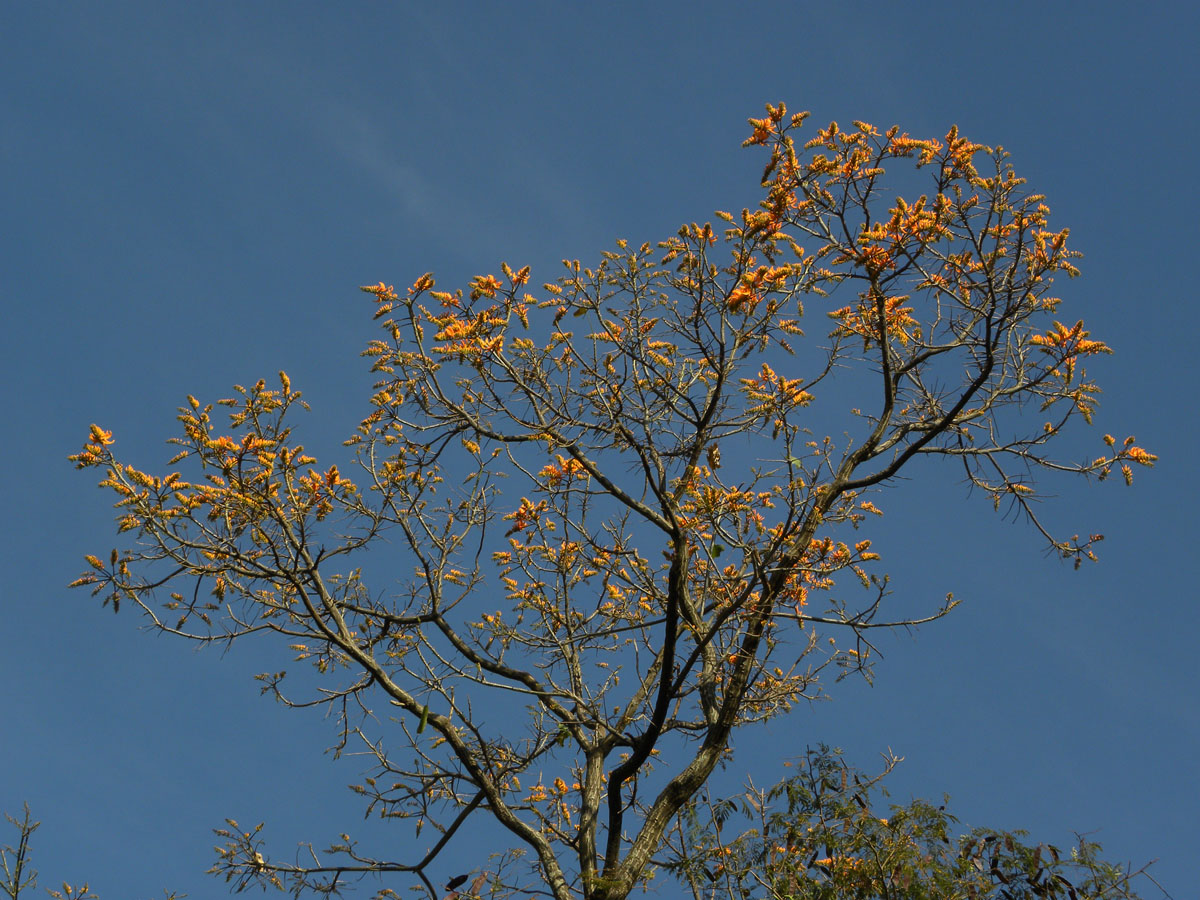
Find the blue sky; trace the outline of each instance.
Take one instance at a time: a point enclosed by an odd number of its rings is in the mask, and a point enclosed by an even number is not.
[[[115,615],[66,585],[82,568],[82,556],[113,546],[110,501],[68,463],[94,420],[115,431],[120,452],[148,468],[162,465],[176,407],[188,393],[211,400],[284,368],[314,408],[303,424],[305,445],[333,461],[366,405],[366,367],[356,354],[375,333],[361,283],[406,283],[430,269],[448,286],[508,263],[533,266],[535,284],[555,277],[561,258],[593,260],[617,238],[659,241],[683,223],[756,203],[761,157],[738,146],[766,101],[812,110],[815,122],[858,119],[935,137],[955,122],[970,139],[1004,146],[1084,254],[1083,277],[1064,286],[1064,318],[1082,318],[1117,354],[1089,367],[1105,389],[1095,433],[1133,434],[1161,460],[1133,486],[1063,484],[1050,518],[1066,532],[1104,532],[1101,561],[1078,572],[1047,556],[1032,531],[994,515],[947,470],[929,465],[891,492],[877,541],[902,603],[925,609],[950,591],[967,601],[949,620],[886,640],[875,687],[839,684],[834,699],[739,739],[739,759],[768,781],[778,748],[834,743],[866,767],[888,747],[907,759],[890,782],[895,798],[952,796],[951,810],[970,824],[1027,828],[1035,839],[1066,843],[1072,831],[1092,832],[1112,857],[1146,863],[1177,899],[1194,890],[1196,800],[1200,800],[1195,543],[1196,356],[1185,308],[1194,302],[1195,119],[1197,9],[1186,4],[562,3],[490,4],[60,4],[9,5],[0,35],[0,186],[4,441],[3,738],[0,742],[0,808],[16,813],[25,800],[44,824],[34,843],[44,884],[89,879],[101,896],[220,895],[224,886],[201,873],[211,863],[212,829],[227,816],[274,827],[276,849],[362,827],[360,807],[344,786],[360,776],[354,760],[330,760],[331,724],[260,699],[252,675],[267,668],[248,645],[222,657],[141,632],[132,612]]]

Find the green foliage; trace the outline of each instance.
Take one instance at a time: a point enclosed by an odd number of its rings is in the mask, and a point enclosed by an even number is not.
[[[1051,844],[1030,844],[1024,831],[967,830],[942,806],[916,799],[907,805],[890,805],[881,816],[881,799],[888,795],[881,782],[899,760],[890,758],[883,773],[869,778],[845,763],[839,752],[823,746],[797,761],[798,772],[766,791],[751,788],[737,798],[692,802],[681,817],[672,848],[677,854],[667,866],[698,900],[999,900],[1112,900],[1139,897],[1132,886],[1137,879],[1152,881],[1143,868],[1136,871],[1102,860],[1100,845],[1081,836],[1065,851]]]

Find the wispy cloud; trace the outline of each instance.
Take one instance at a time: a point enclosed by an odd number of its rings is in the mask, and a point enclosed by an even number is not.
[[[387,129],[374,122],[370,116],[345,104],[329,102],[311,120],[318,138],[347,163],[361,170],[401,203],[404,212],[428,222],[436,218],[442,205],[438,201],[439,190],[415,167],[403,159]]]

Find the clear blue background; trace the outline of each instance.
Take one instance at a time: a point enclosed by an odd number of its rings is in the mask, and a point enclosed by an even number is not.
[[[204,871],[222,818],[269,822],[274,852],[364,829],[359,803],[343,787],[361,775],[361,760],[331,761],[332,723],[260,699],[251,674],[270,668],[248,645],[223,657],[141,632],[133,612],[115,615],[65,584],[114,541],[109,497],[68,463],[94,420],[115,431],[118,451],[145,468],[162,467],[175,409],[188,392],[209,400],[285,368],[313,406],[302,438],[325,462],[345,459],[339,444],[367,408],[361,347],[375,334],[361,283],[407,283],[430,268],[450,287],[507,262],[534,265],[534,284],[556,277],[560,258],[593,260],[617,238],[659,241],[685,222],[755,203],[762,155],[738,146],[766,101],[813,110],[815,122],[858,119],[937,137],[955,122],[970,139],[1004,146],[1085,255],[1082,279],[1064,285],[1064,319],[1081,318],[1118,353],[1091,367],[1106,390],[1095,429],[1071,445],[1089,455],[1101,433],[1133,434],[1162,460],[1132,488],[1061,483],[1049,519],[1064,533],[1103,531],[1102,561],[1077,572],[1045,554],[1036,536],[970,496],[951,467],[926,466],[880,501],[888,513],[873,535],[897,586],[897,610],[923,611],[951,591],[968,602],[948,621],[884,640],[876,688],[842,683],[834,700],[737,737],[738,762],[769,782],[780,752],[828,741],[868,768],[887,747],[907,758],[891,782],[895,797],[952,795],[951,810],[971,824],[1028,828],[1035,839],[1067,843],[1073,830],[1095,833],[1112,857],[1146,863],[1177,899],[1195,895],[1200,719],[1197,708],[1195,243],[1196,5],[1180,3],[630,3],[275,4],[5,4],[0,25],[1,298],[3,302],[3,580],[0,585],[0,808],[16,813],[25,800],[44,823],[33,844],[44,884],[87,879],[106,898],[155,896],[168,887],[199,897],[224,893]],[[382,852],[402,852],[409,834],[370,831]]]

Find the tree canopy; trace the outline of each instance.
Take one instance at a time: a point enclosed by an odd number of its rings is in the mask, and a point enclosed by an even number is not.
[[[746,143],[767,153],[758,206],[686,226],[657,245],[621,242],[590,268],[575,260],[535,294],[528,265],[477,276],[463,290],[441,291],[430,273],[400,291],[382,282],[365,288],[383,333],[364,352],[378,378],[350,446],[357,464],[318,464],[292,433],[301,396],[282,371],[212,405],[189,396],[166,475],[148,473],[114,456],[112,433],[95,424],[76,461],[118,495],[119,529],[137,540],[89,563],[79,580],[115,606],[133,602],[160,631],[195,641],[229,643],[263,632],[315,667],[315,680],[261,674],[263,689],[288,705],[327,705],[339,721],[338,747],[368,752],[375,768],[356,788],[370,811],[436,836],[420,854],[378,858],[347,836],[310,865],[264,858],[259,832],[229,824],[215,869],[233,883],[330,892],[362,873],[411,873],[432,897],[438,893],[426,872],[469,819],[489,816],[510,834],[515,854],[488,868],[473,889],[498,895],[538,888],[558,899],[619,900],[654,875],[713,772],[729,757],[732,732],[778,716],[817,692],[825,673],[871,672],[871,630],[928,621],[949,612],[953,598],[917,619],[884,615],[889,585],[860,526],[884,512],[872,498],[919,456],[947,457],[994,506],[1020,512],[1059,555],[1078,564],[1092,558],[1100,535],[1061,537],[1039,510],[1036,475],[1103,478],[1155,460],[1132,439],[1105,436],[1098,456],[1071,462],[1055,455],[1056,440],[1076,417],[1090,423],[1098,389],[1084,370],[1089,357],[1110,352],[1072,316],[1059,318],[1055,276],[1078,274],[1066,229],[1051,230],[1045,198],[1026,189],[1003,149],[970,142],[952,128],[942,140],[831,122],[799,146],[794,135],[806,119],[776,105],[754,120]],[[372,580],[386,544],[395,591]]]
[[[797,771],[768,790],[751,787],[739,796],[689,803],[672,867],[697,898],[741,900],[824,900],[882,898],[893,900],[985,900],[1048,900],[1052,898],[1106,900],[1137,897],[1132,885],[1140,876],[1152,881],[1144,868],[1136,871],[1102,860],[1098,844],[1081,835],[1065,852],[1052,844],[1028,844],[1025,833],[976,828],[965,831],[945,807],[920,800],[880,808],[879,801],[888,794],[882,783],[899,760],[888,756],[883,773],[869,776],[846,764],[839,752],[823,746],[809,751],[794,764]]]

